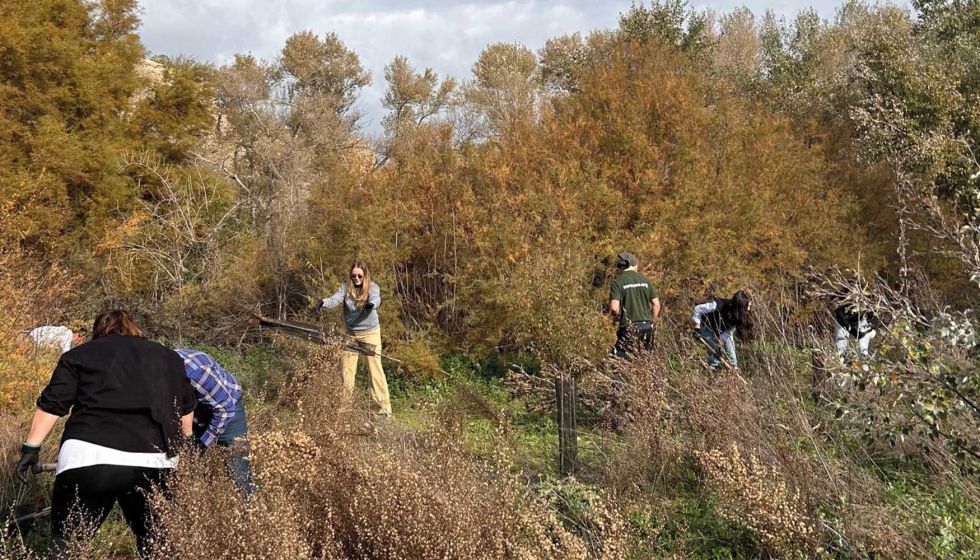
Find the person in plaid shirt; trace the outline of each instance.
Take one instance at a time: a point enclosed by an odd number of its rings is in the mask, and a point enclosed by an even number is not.
[[[177,349],[176,352],[184,359],[185,370],[200,404],[195,411],[194,420],[194,437],[205,447],[211,447],[216,444],[220,447],[233,448],[232,453],[228,457],[229,467],[233,473],[236,485],[247,496],[255,489],[248,461],[248,454],[244,444],[247,437],[247,423],[242,394],[242,387],[236,378],[225,370],[211,357],[205,353],[191,349]]]

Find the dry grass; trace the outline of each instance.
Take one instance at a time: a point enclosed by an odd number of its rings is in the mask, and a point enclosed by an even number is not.
[[[579,479],[558,479],[521,445],[515,418],[468,388],[418,414],[413,423],[375,421],[367,398],[346,398],[340,385],[337,347],[284,347],[295,355],[295,367],[250,396],[264,404],[250,408],[252,466],[260,489],[246,503],[235,491],[219,452],[184,457],[167,490],[155,496],[157,558],[460,558],[686,558],[713,541],[736,557],[807,557],[823,551],[838,557],[928,558],[935,521],[909,501],[890,501],[883,462],[900,461],[914,450],[864,445],[833,417],[833,409],[813,403],[809,360],[793,337],[766,323],[756,343],[739,347],[745,376],[706,372],[700,348],[665,327],[660,334],[657,353],[629,364],[570,364],[580,381],[584,421],[594,447]],[[964,500],[977,502],[977,485],[958,474],[949,456],[935,455],[923,463],[935,486],[955,484]],[[545,409],[553,394],[546,379],[518,376],[529,409]],[[476,414],[488,420],[493,441],[473,454],[465,421]],[[10,476],[24,422],[5,422],[6,475]],[[113,551],[116,538],[110,534],[78,557],[102,558]],[[43,507],[45,498],[37,488],[18,498]],[[23,545],[8,540],[3,551],[30,558]],[[545,376],[559,371],[547,366]]]
[[[848,424],[834,420],[834,408],[813,403],[809,356],[794,334],[785,332],[776,317],[763,314],[759,340],[739,347],[742,377],[726,371],[708,372],[699,346],[662,328],[657,353],[631,363],[583,370],[584,401],[612,401],[602,415],[616,430],[601,433],[603,464],[594,474],[620,505],[620,512],[641,511],[682,533],[681,540],[698,535],[683,536],[693,519],[683,511],[693,496],[702,508],[717,502],[716,515],[751,534],[752,544],[738,544],[737,537],[717,533],[713,538],[726,539],[740,557],[807,557],[822,551],[844,557],[859,557],[870,554],[883,558],[928,557],[936,521],[889,503],[887,465],[915,457],[915,446],[864,445]],[[963,490],[963,499],[970,503],[976,484],[957,474],[952,457],[936,449],[924,468],[939,480],[947,477],[974,490]],[[647,528],[654,540],[659,528]],[[698,477],[692,489],[689,474]],[[929,522],[931,529],[923,529],[921,521]],[[649,543],[634,542],[636,550]]]
[[[405,433],[385,424],[375,433],[363,434],[363,415],[357,406],[345,406],[336,365],[337,348],[320,349],[282,392],[279,405],[293,409],[292,421],[286,422],[283,415],[251,432],[253,465],[260,488],[247,503],[237,498],[219,460],[213,457],[183,462],[171,487],[172,498],[156,500],[160,543],[155,557],[264,558],[400,558],[587,558],[584,540],[566,530],[551,508],[527,489],[509,470],[507,456],[500,455],[492,466],[474,462],[460,447],[458,418],[442,413],[423,433]]]

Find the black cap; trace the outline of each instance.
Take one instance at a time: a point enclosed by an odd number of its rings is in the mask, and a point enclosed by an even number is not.
[[[620,270],[624,270],[633,266],[637,266],[638,262],[636,258],[633,254],[626,252],[622,252],[617,255],[617,268]]]

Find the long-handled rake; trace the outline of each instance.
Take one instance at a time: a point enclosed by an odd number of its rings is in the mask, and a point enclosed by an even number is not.
[[[47,507],[39,511],[8,520],[6,531],[8,538],[12,536],[19,530],[23,533],[29,532],[34,520],[51,515],[51,507]],[[36,464],[30,470],[34,474],[45,472],[55,472],[57,465],[54,463],[47,463],[43,464]]]
[[[357,340],[349,335],[333,332],[315,325],[300,322],[272,319],[256,313],[253,316],[253,321],[260,325],[273,328],[286,335],[291,336],[320,344],[326,344],[330,342],[339,341],[344,349],[350,350],[366,356],[375,356],[401,364],[400,360],[377,352],[377,346]]]
[[[720,344],[712,345],[697,331],[696,336],[697,340],[707,348],[719,361],[725,370],[734,373],[743,384],[747,385],[747,381],[742,377],[737,368],[732,366],[725,357]]]

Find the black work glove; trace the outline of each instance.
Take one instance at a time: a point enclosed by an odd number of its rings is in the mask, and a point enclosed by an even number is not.
[[[190,436],[185,436],[183,447],[188,453],[192,453],[199,456],[203,455],[207,448],[202,440],[196,435],[193,432]]]
[[[25,485],[28,481],[28,476],[33,466],[39,464],[39,460],[40,446],[34,446],[24,443],[21,448],[22,455],[16,466],[16,475]]]
[[[317,315],[321,314],[324,305],[322,297],[321,299],[318,299],[314,307],[314,311],[315,311]]]
[[[375,306],[373,302],[367,302],[364,306],[365,309],[370,311],[370,310],[374,309]]]
[[[694,328],[692,331],[693,338],[697,341],[702,341],[703,337],[702,336],[699,328]]]

